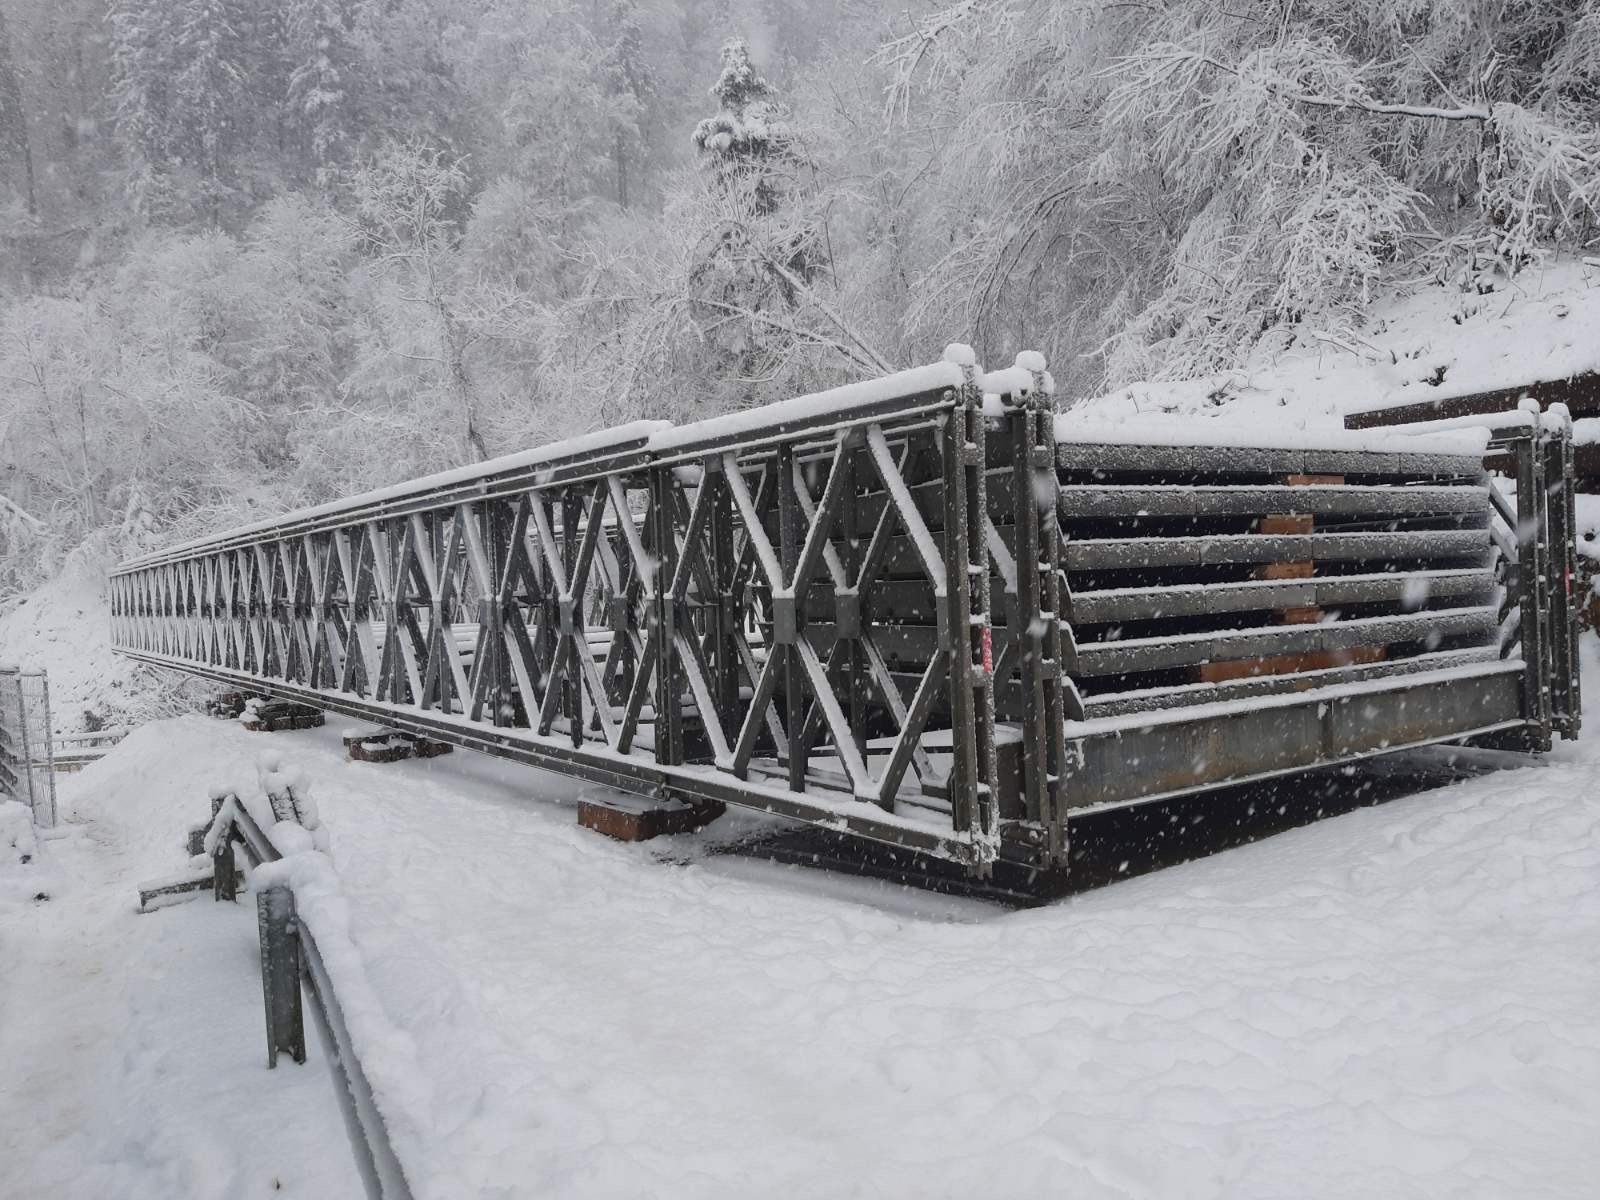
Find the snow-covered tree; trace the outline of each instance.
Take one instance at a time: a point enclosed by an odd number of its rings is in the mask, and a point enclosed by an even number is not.
[[[768,215],[779,206],[792,173],[795,157],[785,113],[768,81],[758,73],[745,40],[734,38],[721,47],[721,72],[710,93],[718,100],[718,112],[700,121],[693,134],[693,143],[725,191],[745,195],[754,215]]]
[[[245,0],[117,0],[109,15],[113,39],[113,75],[111,95],[118,131],[124,138],[142,208],[154,214],[178,219],[195,212],[214,225],[248,201],[246,153],[264,120],[255,85],[257,73],[271,64],[275,43],[262,44],[256,33],[276,15],[259,12]]]
[[[612,129],[612,155],[615,171],[615,199],[620,208],[629,208],[631,175],[638,172],[638,161],[642,154],[643,130],[647,108],[654,91],[654,79],[645,50],[638,0],[610,0],[605,19],[608,40],[602,61]]]
[[[365,370],[380,373],[405,363],[414,388],[419,382],[433,393],[436,428],[416,430],[436,444],[442,433],[457,463],[488,458],[478,393],[468,358],[478,337],[459,266],[459,246],[468,180],[461,161],[416,141],[388,144],[363,166],[354,184],[364,239],[378,284],[377,315],[385,324],[384,336],[368,355]]]
[[[359,136],[356,90],[365,70],[353,38],[354,15],[349,0],[288,0],[285,24],[289,69],[286,100],[292,125],[298,133],[311,168],[311,176],[318,186],[326,189],[334,182],[336,167],[347,158]]]
[[[723,46],[721,72],[712,90],[719,111],[699,123],[692,138],[708,177],[699,187],[689,186],[669,205],[668,218],[690,231],[696,241],[688,282],[701,337],[715,353],[706,369],[742,404],[754,401],[751,385],[783,375],[788,355],[799,346],[795,317],[823,266],[817,219],[802,185],[806,162],[773,87],[757,71],[745,42],[736,38]]]
[[[4,13],[0,11],[0,161],[10,179],[17,181],[16,189],[21,197],[28,215],[33,216],[37,211],[37,193],[27,115],[9,27]]]
[[[953,200],[933,217],[954,234],[950,251],[930,272],[914,322],[975,325],[985,354],[1002,357],[1020,341],[1101,351],[1073,384],[1093,386],[1096,376],[1183,375],[1230,364],[1257,339],[1291,340],[1302,328],[1354,323],[1378,276],[1397,263],[1478,259],[1514,271],[1545,247],[1593,237],[1600,203],[1596,92],[1589,86],[1594,5],[1586,0],[1461,5],[1454,0],[1320,0],[1227,5],[1181,0],[1156,5],[1038,4],[1022,0],[967,0],[922,18],[882,54],[897,73],[891,107],[900,121],[948,125],[938,183]]]

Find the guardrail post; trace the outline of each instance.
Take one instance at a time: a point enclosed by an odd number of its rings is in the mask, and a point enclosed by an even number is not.
[[[275,1068],[279,1052],[289,1053],[296,1063],[305,1063],[306,1056],[301,987],[301,955],[293,892],[286,884],[273,884],[257,894],[258,925],[268,1052],[268,1068]]]
[[[229,824],[219,835],[212,851],[213,873],[213,893],[215,901],[237,901],[237,866],[234,846],[235,838],[235,829]],[[212,823],[214,824],[228,798],[225,794],[211,797],[212,813]]]

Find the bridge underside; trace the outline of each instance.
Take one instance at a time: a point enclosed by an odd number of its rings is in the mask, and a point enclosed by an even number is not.
[[[959,861],[980,872],[999,856],[1044,869],[1065,864],[1068,813],[1160,798],[1435,742],[1487,736],[1535,750],[1576,729],[1578,709],[1571,613],[1570,437],[1561,421],[1513,420],[1495,433],[1493,452],[1516,466],[1514,496],[1489,481],[1482,430],[1413,439],[1339,434],[1312,445],[1157,444],[1055,415],[1042,363],[985,376],[955,360],[695,426],[634,425],[296,514],[126,563],[113,578],[113,638],[127,656],[650,796],[741,804]]]

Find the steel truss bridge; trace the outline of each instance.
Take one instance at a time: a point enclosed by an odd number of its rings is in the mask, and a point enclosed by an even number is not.
[[[738,804],[961,862],[980,875],[998,858],[1046,870],[1065,866],[1069,817],[1426,744],[1469,740],[1538,751],[1578,729],[1570,420],[1521,410],[1463,429],[1253,439],[1109,425],[1057,413],[1041,357],[986,376],[958,346],[940,364],[687,426],[641,422],[311,509],[125,562],[112,577],[113,642],[129,658],[515,759],[593,783],[662,799]]]

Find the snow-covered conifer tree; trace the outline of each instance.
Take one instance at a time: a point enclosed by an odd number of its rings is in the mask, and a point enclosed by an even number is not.
[[[334,182],[336,166],[349,154],[355,139],[355,89],[362,74],[362,65],[351,35],[352,21],[347,0],[290,0],[286,14],[287,57],[290,65],[286,99],[291,122],[298,132],[315,182],[324,189]]]
[[[792,165],[794,156],[784,112],[771,85],[756,69],[745,41],[733,38],[721,48],[722,69],[711,91],[719,103],[718,113],[701,121],[693,133],[693,143],[725,189],[748,191],[753,211],[758,215],[770,214],[780,203],[786,168]]]
[[[612,154],[615,170],[615,198],[620,207],[629,208],[631,175],[635,172],[642,152],[643,125],[647,104],[654,91],[654,78],[646,55],[637,0],[611,0],[605,20],[610,39],[603,61],[607,94],[610,100],[612,135]]]

